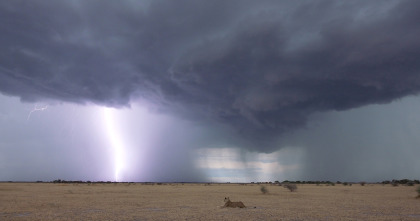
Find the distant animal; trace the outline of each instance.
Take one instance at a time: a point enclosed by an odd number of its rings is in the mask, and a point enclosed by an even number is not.
[[[246,207],[241,201],[237,202],[234,202],[230,201],[229,197],[225,197],[224,201],[225,203],[223,207],[228,207],[235,208],[237,207],[242,208],[246,208]]]

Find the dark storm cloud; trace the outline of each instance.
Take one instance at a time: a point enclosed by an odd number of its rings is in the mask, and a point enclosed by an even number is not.
[[[81,103],[90,102],[112,106],[129,105],[131,99],[143,99],[156,104],[162,110],[204,119],[217,120],[231,125],[241,133],[257,138],[267,138],[304,126],[310,114],[330,110],[345,110],[373,103],[386,103],[409,94],[417,94],[420,89],[420,39],[420,25],[420,1],[194,1],[138,1],[76,1],[56,2],[9,1],[1,3],[0,12],[2,23],[0,27],[0,91],[5,94],[18,96],[27,101],[53,99]]]

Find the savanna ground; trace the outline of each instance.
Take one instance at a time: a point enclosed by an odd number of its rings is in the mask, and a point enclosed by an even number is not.
[[[261,193],[259,185],[255,184],[242,185],[238,184],[163,184],[159,185],[129,184],[124,183],[110,184],[15,183],[0,183],[0,220],[335,220],[420,220],[420,199],[416,199],[416,186],[397,186],[374,184],[345,186],[341,185],[330,186],[322,185],[298,185],[297,192],[292,192],[280,186],[265,185],[269,192],[265,194]],[[222,208],[223,200],[228,195],[232,201],[241,201],[248,207],[243,209],[237,208]]]

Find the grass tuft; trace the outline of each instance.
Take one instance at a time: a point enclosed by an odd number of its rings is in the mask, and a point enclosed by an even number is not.
[[[268,190],[265,186],[261,186],[260,189],[260,191],[264,194],[268,193]]]

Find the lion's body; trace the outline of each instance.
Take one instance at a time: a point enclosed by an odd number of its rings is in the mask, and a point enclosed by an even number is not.
[[[230,199],[229,198],[225,198],[225,203],[224,207],[239,208],[244,208],[246,207],[243,203],[239,201],[240,202],[234,202],[230,201]]]

